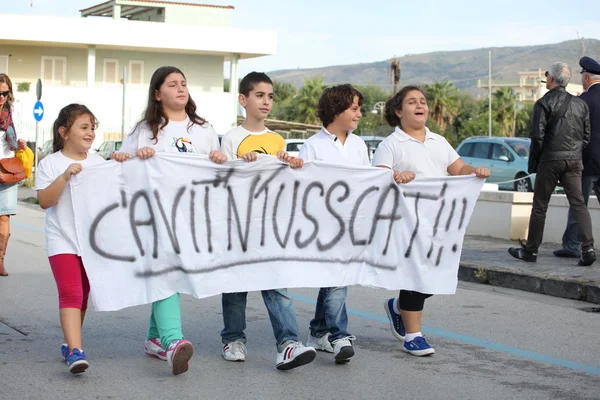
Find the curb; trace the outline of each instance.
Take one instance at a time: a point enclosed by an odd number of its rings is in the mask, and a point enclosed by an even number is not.
[[[469,262],[460,262],[459,268],[458,279],[464,281],[503,287],[564,298],[600,304],[600,282],[577,278],[535,273],[535,272],[524,273],[520,270],[502,267],[492,267],[481,264]]]

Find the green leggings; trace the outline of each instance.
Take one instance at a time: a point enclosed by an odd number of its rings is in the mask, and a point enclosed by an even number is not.
[[[159,338],[164,349],[167,350],[169,345],[174,341],[183,339],[180,305],[180,294],[175,294],[165,299],[161,300],[152,303],[152,311],[150,319],[150,325],[147,336],[147,340],[154,338]]]

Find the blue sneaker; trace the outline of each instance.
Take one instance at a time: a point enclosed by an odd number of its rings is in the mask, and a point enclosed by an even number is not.
[[[88,362],[87,362],[85,353],[76,348],[70,352],[66,358],[67,363],[69,370],[72,374],[76,374],[84,372],[89,366]]]
[[[405,326],[404,326],[401,315],[396,312],[393,305],[395,299],[393,298],[388,300],[384,303],[384,307],[389,319],[390,323],[391,330],[393,335],[400,340],[403,341],[406,334]]]
[[[67,344],[62,344],[61,347],[61,354],[63,361],[66,361],[67,357],[68,356],[70,352],[69,348]]]
[[[428,344],[424,337],[419,336],[409,342],[405,341],[403,347],[403,351],[407,352],[415,356],[428,356],[434,354],[435,350]]]

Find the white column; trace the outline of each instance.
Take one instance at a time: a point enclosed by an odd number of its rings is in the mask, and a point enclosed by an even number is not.
[[[87,73],[87,87],[92,89],[95,85],[95,79],[96,51],[96,47],[93,45],[88,45],[88,50]]]
[[[121,15],[121,6],[117,4],[113,5],[113,19],[117,20],[120,19]]]
[[[238,82],[239,78],[238,73],[238,63],[240,56],[239,54],[231,54],[230,71],[230,80],[229,91],[232,95],[233,99],[233,103],[234,110],[232,127],[237,124],[238,109],[239,107],[238,96]]]

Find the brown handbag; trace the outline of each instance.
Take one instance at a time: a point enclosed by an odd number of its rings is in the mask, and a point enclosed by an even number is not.
[[[13,184],[21,181],[26,178],[23,164],[21,162],[18,158],[14,157],[8,158],[0,159],[0,183],[5,184]]]

